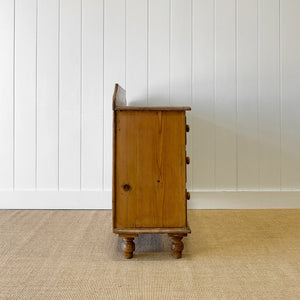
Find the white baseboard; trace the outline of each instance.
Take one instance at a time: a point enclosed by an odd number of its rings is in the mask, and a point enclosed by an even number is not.
[[[111,209],[111,191],[13,191],[0,191],[0,209]],[[300,191],[230,191],[226,192],[222,191],[195,191],[191,193],[191,200],[188,201],[188,209],[255,209],[278,208],[300,208]]]
[[[0,209],[111,209],[111,191],[13,191],[0,191]]]
[[[188,208],[191,209],[257,209],[300,208],[300,191],[212,191],[206,192],[199,191],[191,193],[191,199],[188,203]]]

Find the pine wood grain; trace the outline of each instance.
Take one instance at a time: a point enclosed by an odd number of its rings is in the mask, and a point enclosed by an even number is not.
[[[119,228],[154,227],[186,227],[185,162],[185,111],[115,111],[115,161],[115,227]]]

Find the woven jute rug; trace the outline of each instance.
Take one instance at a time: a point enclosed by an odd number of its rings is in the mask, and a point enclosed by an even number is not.
[[[182,259],[177,260],[173,258],[170,249],[170,241],[167,235],[140,235],[136,242],[136,249],[133,260],[124,260],[120,246],[121,240],[111,232],[111,211],[91,210],[1,210],[0,215],[0,299],[226,299],[300,299],[300,210],[190,210],[187,215],[193,233],[183,240],[185,245]]]

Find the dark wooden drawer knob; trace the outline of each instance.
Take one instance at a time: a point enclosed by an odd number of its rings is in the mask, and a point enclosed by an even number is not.
[[[189,200],[190,198],[190,192],[186,192],[186,199]]]
[[[186,125],[186,132],[189,132],[190,131],[190,127],[187,123]]]
[[[129,191],[131,188],[132,187],[128,184],[124,184],[122,187],[124,191]]]
[[[190,157],[186,157],[186,164],[190,164]]]

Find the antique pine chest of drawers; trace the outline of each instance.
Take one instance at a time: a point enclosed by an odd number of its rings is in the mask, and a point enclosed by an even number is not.
[[[187,201],[189,194],[186,190],[186,164],[190,163],[186,153],[186,132],[190,130],[186,122],[185,110],[190,110],[190,107],[151,107],[127,106],[125,91],[116,83],[113,99],[113,200],[113,232],[123,238],[122,249],[126,258],[131,258],[135,249],[134,239],[140,234],[166,233],[173,239],[171,248],[175,257],[180,259],[183,248],[182,238],[191,232],[187,222]]]

